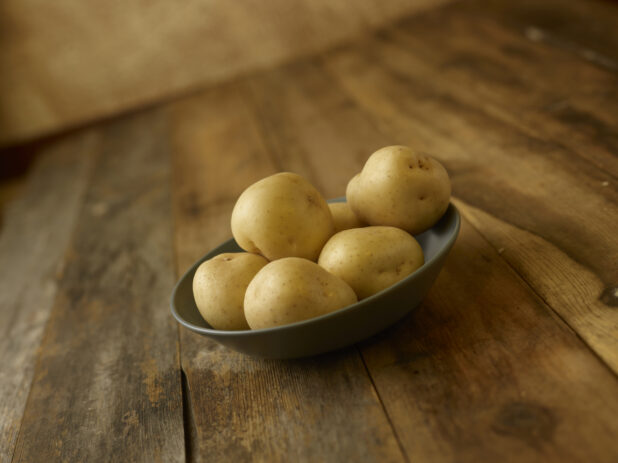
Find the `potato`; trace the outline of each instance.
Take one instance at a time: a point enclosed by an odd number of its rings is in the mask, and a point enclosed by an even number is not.
[[[300,257],[316,261],[323,245],[334,232],[334,226],[332,216],[325,200],[315,188],[305,179],[295,173],[279,173],[260,180],[249,187],[241,194],[234,207],[231,220],[232,233],[238,244],[246,251],[263,255],[270,261],[286,257]]]
[[[336,234],[326,243],[319,257],[318,264],[332,274],[340,278],[350,285],[360,300],[370,296],[396,283],[423,265],[424,258],[422,249],[416,240],[409,233],[397,228],[385,226],[369,226],[369,227],[346,230]]]
[[[351,209],[347,203],[343,202],[328,204],[334,221],[335,232],[355,228],[359,228],[367,225],[361,221]]]
[[[357,302],[357,297],[348,284],[331,274],[315,263],[305,259],[294,257],[288,257],[271,262],[259,271],[247,288],[244,303],[245,316],[249,325],[252,329],[266,328],[283,325],[312,318],[326,314]]]
[[[421,233],[434,225],[447,209],[451,191],[450,181],[447,172],[438,161],[404,146],[389,146],[374,152],[367,161],[361,172],[350,180],[347,187],[346,196],[351,208],[360,219],[371,225],[386,225],[401,228],[413,234]]]
[[[193,292],[196,304],[201,315],[213,328],[220,330],[240,330],[249,329],[244,313],[243,304],[247,287],[258,271],[269,262],[263,257],[255,254],[243,253],[222,253],[202,263],[198,268],[193,279]]]

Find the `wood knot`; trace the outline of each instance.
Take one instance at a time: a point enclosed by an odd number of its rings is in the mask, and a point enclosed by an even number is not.
[[[618,285],[608,287],[604,289],[599,298],[602,303],[607,306],[614,307],[618,307]]]
[[[535,449],[539,449],[543,444],[552,440],[557,423],[557,419],[550,409],[537,403],[516,401],[508,403],[501,408],[496,415],[491,427],[494,432],[498,434],[515,438],[522,441]]]

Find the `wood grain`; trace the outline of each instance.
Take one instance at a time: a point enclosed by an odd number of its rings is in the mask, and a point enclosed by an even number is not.
[[[549,306],[559,308],[557,312],[561,315],[566,312],[566,321],[608,364],[614,371],[618,371],[618,363],[615,356],[618,351],[618,313],[615,309],[618,303],[614,289],[607,290],[597,276],[587,268],[574,261],[562,251],[538,236],[509,224],[477,208],[456,200],[455,204],[478,230],[530,285]]]
[[[288,361],[269,361],[254,359],[226,349],[212,341],[181,329],[182,366],[186,374],[191,408],[188,420],[196,438],[190,460],[219,461],[404,461],[397,442],[357,351],[350,349],[306,360]],[[230,213],[236,197],[251,183],[275,171],[275,167],[260,138],[256,124],[236,85],[231,85],[179,102],[171,107],[174,154],[174,187],[176,247],[178,272],[182,272],[208,249],[230,236],[229,225]]]
[[[512,462],[542,461],[571,462],[614,462],[618,457],[617,434],[618,386],[616,378],[521,280],[514,273],[495,250],[464,220],[460,236],[440,276],[420,309],[412,318],[363,348],[363,355],[391,420],[398,431],[410,460],[476,462],[480,460]]]
[[[465,220],[462,233],[438,281],[426,301],[414,315],[393,329],[363,344],[360,350],[409,461],[531,461],[613,461],[618,455],[613,436],[618,428],[613,417],[618,406],[616,377],[512,270],[499,253]],[[272,151],[281,146],[314,167],[325,191],[336,191],[344,186],[347,178],[336,173],[360,168],[360,162],[354,159],[361,145],[383,144],[392,119],[371,117],[355,106],[355,102],[332,85],[332,77],[317,64],[292,65],[256,76],[249,82],[257,118],[270,134]],[[482,168],[470,162],[465,176],[456,170],[452,173],[455,186],[464,185],[471,173]],[[393,82],[382,79],[365,92],[372,96],[380,89],[393,88]],[[376,75],[367,68],[356,66],[348,70],[350,75]],[[465,131],[455,132],[453,127],[452,137],[469,138],[479,135]],[[499,183],[491,189],[483,184],[483,192],[500,194]],[[603,338],[603,327],[587,325],[591,332],[597,330]],[[543,268],[537,268],[534,276],[540,279]],[[586,314],[589,324],[594,317]]]
[[[316,52],[388,23],[401,16],[439,4],[446,0],[399,0],[386,3],[374,0],[352,1],[348,0],[276,1],[264,2],[245,0],[232,2],[192,0],[179,5],[160,0],[148,3],[99,0],[92,2],[73,0],[52,3],[40,0],[6,0],[0,7],[0,103],[0,145],[20,142],[71,127],[176,96],[195,88],[222,81],[251,70],[274,65],[284,60]]]
[[[618,10],[613,2],[594,0],[570,2],[567,8],[561,0],[551,0],[540,3],[533,0],[525,0],[517,2],[503,2],[499,0],[481,0],[482,9],[477,8],[477,12],[500,19],[502,23],[518,31],[523,32],[531,39],[539,42],[548,47],[562,50],[577,56],[597,66],[614,72],[618,71],[618,35],[616,31],[616,21],[618,21]]]
[[[10,204],[3,219],[4,224],[0,238],[0,325],[2,332],[0,338],[0,434],[0,461],[11,461],[33,375],[37,351],[58,287],[57,279],[63,268],[63,259],[83,196],[91,164],[92,156],[82,154],[96,148],[97,138],[93,132],[86,132],[77,136],[58,141],[42,149],[20,196]]]
[[[459,5],[432,11],[419,18],[411,18],[400,22],[397,28],[379,36],[386,48],[399,49],[388,53],[412,55],[406,59],[408,68],[412,64],[420,68],[416,73],[421,76],[424,68],[429,68],[433,79],[438,78],[441,85],[459,90],[458,97],[498,118],[516,126],[532,136],[562,145],[618,178],[618,162],[615,155],[618,144],[615,128],[618,124],[618,96],[615,91],[618,84],[618,74],[602,69],[564,50],[546,47],[534,39],[534,32],[510,29],[501,21],[490,15],[479,15],[473,6]],[[449,28],[449,34],[440,34],[438,26]],[[484,46],[490,40],[492,47]]]
[[[445,164],[452,178],[454,194],[467,203],[509,224],[538,236],[552,248],[557,248],[573,262],[570,268],[580,267],[595,275],[603,289],[591,299],[588,290],[581,293],[574,287],[565,304],[551,306],[618,372],[618,359],[614,342],[602,343],[613,336],[596,337],[595,331],[616,333],[614,310],[603,295],[612,292],[618,281],[618,246],[614,238],[615,224],[618,220],[617,192],[613,175],[579,155],[570,147],[571,139],[563,137],[559,143],[552,140],[552,135],[543,136],[543,127],[537,124],[536,135],[482,107],[470,97],[470,88],[452,83],[437,64],[419,58],[409,40],[402,44],[395,33],[387,41],[382,38],[365,42],[362,46],[345,48],[331,54],[324,60],[329,72],[384,133],[396,140],[434,154]],[[575,323],[570,320],[583,317],[579,301],[583,298],[601,310],[589,311],[587,323]],[[545,298],[541,280],[535,279],[528,282]],[[478,82],[489,82],[482,71],[476,71]],[[424,48],[434,46],[428,33]],[[597,307],[595,300],[599,300],[605,307]],[[536,262],[528,260],[528,265],[534,266]],[[414,28],[406,33],[412,36]]]
[[[184,461],[181,385],[176,325],[169,315],[167,302],[174,280],[171,245],[169,174],[170,170],[164,118],[159,111],[117,121],[97,129],[101,138],[99,152],[81,155],[97,155],[93,174],[66,259],[66,266],[40,348],[33,383],[27,403],[13,461],[97,461],[103,458],[112,461]]]

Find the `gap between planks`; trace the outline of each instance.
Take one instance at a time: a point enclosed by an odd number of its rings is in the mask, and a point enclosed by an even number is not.
[[[185,448],[185,460],[187,463],[191,463],[199,461],[199,448],[197,432],[194,415],[193,405],[191,397],[190,386],[184,369],[181,364],[180,372],[181,378],[183,413],[183,421]],[[180,331],[179,333],[179,342],[180,340]]]
[[[537,297],[539,301],[551,311],[569,330],[597,359],[605,368],[609,370],[614,377],[618,380],[618,372],[614,370],[611,366],[569,322],[568,319],[561,315],[550,303],[545,297],[543,297],[511,262],[503,256],[502,249],[495,245],[487,236],[480,227],[476,226],[473,219],[468,213],[464,211],[465,207],[457,207],[460,212],[468,221],[470,225],[485,241],[489,246],[495,250],[499,257],[512,271],[520,281],[526,287]],[[456,205],[460,204],[467,206],[461,199],[453,198]]]
[[[368,367],[364,356],[363,355],[358,343],[355,344],[355,348],[361,360],[379,402],[390,426],[393,431],[393,433],[405,461],[409,463],[410,459],[401,440],[401,438],[395,427],[391,417],[388,412],[383,399],[376,385],[373,377]],[[401,322],[403,320],[399,320],[397,323]]]

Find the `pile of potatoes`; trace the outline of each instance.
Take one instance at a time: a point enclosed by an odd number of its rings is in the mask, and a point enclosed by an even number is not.
[[[232,212],[231,225],[234,239],[245,252],[221,254],[199,265],[193,280],[193,290],[196,304],[202,316],[213,328],[221,330],[259,329],[283,325],[323,315],[342,308],[382,291],[412,273],[424,264],[423,250],[412,235],[423,232],[435,224],[448,208],[451,189],[447,172],[438,161],[404,146],[389,146],[374,152],[367,161],[361,172],[351,179],[346,190],[347,203],[328,203],[309,182],[297,174],[284,172],[267,177],[248,187],[239,197]]]

